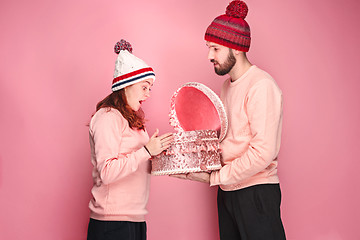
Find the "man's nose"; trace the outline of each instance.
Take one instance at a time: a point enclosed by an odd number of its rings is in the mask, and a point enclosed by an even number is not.
[[[214,59],[212,51],[209,50],[208,55],[208,60],[212,61]]]

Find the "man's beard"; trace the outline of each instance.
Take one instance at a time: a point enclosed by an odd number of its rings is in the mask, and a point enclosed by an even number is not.
[[[221,76],[222,76],[229,73],[235,64],[236,63],[236,59],[231,49],[230,49],[227,60],[222,64],[221,65],[219,64],[218,68],[214,67],[215,73]],[[215,60],[211,60],[211,62],[215,63],[219,63],[217,62],[215,62]]]

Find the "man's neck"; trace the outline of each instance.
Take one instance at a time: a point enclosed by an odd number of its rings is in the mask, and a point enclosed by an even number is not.
[[[241,58],[243,59],[238,59],[236,63],[233,67],[231,71],[230,70],[229,75],[230,77],[232,82],[233,82],[240,78],[246,72],[247,72],[252,65],[248,60],[247,58]]]

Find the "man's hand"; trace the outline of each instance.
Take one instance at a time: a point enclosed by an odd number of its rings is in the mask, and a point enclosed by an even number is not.
[[[185,179],[188,180],[197,181],[210,184],[210,171],[207,171],[207,168],[205,164],[201,163],[200,165],[200,169],[206,172],[201,172],[182,174],[176,174],[171,175],[169,176],[177,178],[181,179]]]
[[[169,175],[169,176],[181,179],[187,179],[187,174],[171,174],[173,175]]]
[[[188,173],[186,179],[190,180],[197,181],[210,184],[210,173],[206,172],[200,172],[196,173]]]

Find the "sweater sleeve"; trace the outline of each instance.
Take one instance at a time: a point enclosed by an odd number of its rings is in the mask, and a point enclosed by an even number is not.
[[[109,184],[127,176],[128,175],[136,171],[141,163],[148,160],[150,157],[144,147],[140,146],[140,148],[126,154],[121,154],[120,148],[127,143],[122,142],[122,134],[128,123],[127,121],[113,112],[109,111],[102,114],[92,123],[92,131],[96,160],[96,166],[98,173],[99,171],[101,181],[105,184]],[[141,139],[134,139],[134,141],[138,141]]]
[[[245,110],[247,113],[251,134],[251,139],[247,150],[240,156],[234,159],[231,163],[224,166],[218,171],[212,173],[210,179],[211,186],[218,185],[227,185],[239,183],[244,180],[260,172],[270,165],[271,162],[277,157],[278,151],[278,144],[281,125],[282,113],[282,93],[275,84],[271,80],[265,79],[256,83],[249,91],[245,101]]]

